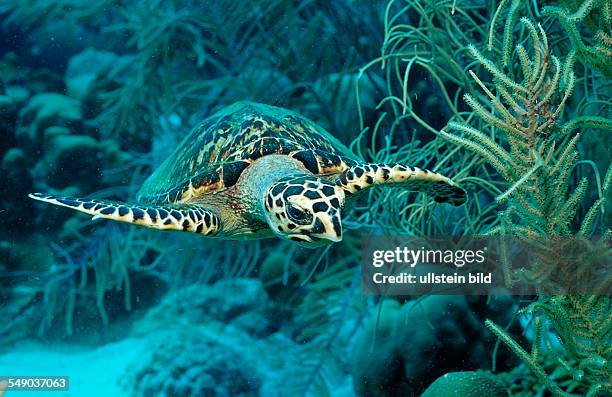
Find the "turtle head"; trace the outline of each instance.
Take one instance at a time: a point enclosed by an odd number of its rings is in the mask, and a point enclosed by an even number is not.
[[[266,220],[276,235],[309,247],[313,247],[340,241],[342,237],[341,210],[344,204],[345,194],[340,187],[324,179],[313,176],[300,175],[282,178],[274,183],[266,192],[265,203]]]

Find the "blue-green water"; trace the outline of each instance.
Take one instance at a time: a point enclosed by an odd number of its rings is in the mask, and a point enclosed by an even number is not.
[[[605,237],[610,231],[611,36],[612,16],[609,1],[579,1],[271,0],[241,1],[217,0],[99,0],[0,0],[0,376],[69,376],[69,391],[5,391],[5,396],[440,396],[495,396],[610,395],[610,296],[610,266],[589,269],[603,285],[589,300],[551,293],[546,282],[535,284],[535,295],[521,296],[502,293],[493,296],[372,294],[361,287],[362,239],[369,236],[455,236],[459,244],[473,235]],[[418,192],[422,184],[372,188],[350,197],[342,208],[342,241],[310,249],[279,237],[236,241],[182,232],[169,233],[101,219],[27,198],[33,192],[135,203],[141,185],[193,129],[216,112],[238,101],[251,101],[292,110],[326,130],[359,161],[426,168],[449,177],[467,193],[467,203],[455,207]],[[523,276],[535,280],[563,272],[563,259],[548,251],[532,263],[513,263],[505,286]],[[339,183],[330,172],[322,177],[331,184]],[[256,213],[251,224],[267,225]]]

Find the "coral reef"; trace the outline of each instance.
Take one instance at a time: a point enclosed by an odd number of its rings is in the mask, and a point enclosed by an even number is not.
[[[487,110],[480,101],[469,95],[465,96],[466,101],[476,114],[507,137],[501,145],[470,125],[451,122],[448,127],[465,133],[467,139],[446,133],[442,136],[481,155],[510,183],[509,188],[495,199],[507,207],[501,214],[502,224],[497,232],[503,235],[548,236],[533,243],[533,251],[537,259],[526,268],[516,271],[506,269],[507,284],[511,285],[521,279],[530,281],[542,296],[526,310],[539,313],[551,320],[554,328],[566,345],[567,353],[588,371],[579,379],[588,386],[588,395],[596,395],[602,390],[611,390],[609,368],[601,362],[608,362],[612,357],[602,346],[603,341],[609,339],[610,327],[601,323],[600,316],[606,317],[611,308],[609,298],[596,296],[567,296],[549,297],[558,287],[549,275],[556,275],[570,268],[577,272],[571,276],[581,278],[581,272],[606,273],[610,269],[571,265],[579,258],[557,253],[553,244],[541,242],[551,241],[560,236],[589,236],[593,227],[596,213],[602,205],[609,186],[612,170],[608,169],[602,191],[604,195],[591,206],[577,227],[571,222],[576,218],[589,181],[584,177],[571,191],[569,179],[579,157],[575,144],[580,134],[572,135],[577,123],[595,128],[612,129],[612,122],[608,119],[592,116],[576,117],[561,125],[560,120],[565,105],[573,90],[576,78],[572,70],[572,55],[568,56],[564,65],[555,55],[551,54],[546,34],[541,26],[536,27],[528,18],[522,17],[521,22],[533,41],[534,50],[531,60],[526,50],[520,43],[516,47],[522,78],[518,80],[507,74],[473,47],[469,50],[481,65],[494,76],[494,87],[498,97],[472,72],[472,77],[486,94],[496,113]],[[543,384],[556,395],[566,395],[555,383],[550,381],[538,361],[537,349],[542,342],[538,336],[534,342],[535,350],[528,354],[498,326],[489,320],[486,325],[526,362]],[[594,286],[592,294],[605,293],[605,286]],[[584,248],[592,252],[598,251],[597,244]]]
[[[68,63],[65,74],[66,90],[68,95],[73,98],[80,100],[83,105],[84,116],[88,118],[94,117],[102,111],[102,107],[104,100],[104,93],[117,88],[118,84],[112,79],[113,71],[130,62],[129,56],[121,56],[109,51],[100,51],[93,48],[87,48],[87,49],[71,57]]]
[[[66,128],[50,127],[45,130],[44,159],[39,165],[45,174],[45,181],[51,188],[62,189],[74,184],[75,176],[78,183],[77,187],[79,192],[96,190],[97,186],[97,178],[91,178],[102,166],[102,160],[98,142],[94,138],[84,135],[71,135]],[[83,158],[88,160],[82,163]]]
[[[199,284],[180,288],[179,290],[170,292],[153,308],[147,312],[146,316],[135,325],[132,331],[135,335],[145,334],[165,324],[178,324],[175,319],[178,318],[186,324],[203,324],[211,321],[215,321],[225,324],[230,324],[245,331],[249,334],[256,337],[265,337],[278,330],[282,322],[280,318],[276,318],[274,311],[274,306],[270,304],[269,299],[260,283],[254,279],[236,279],[221,280],[210,286],[204,287]],[[228,291],[238,291],[241,293],[224,297]]]
[[[279,323],[269,312],[272,306],[261,285],[256,279],[236,279],[218,281],[211,286],[195,285],[178,289],[167,294],[162,301],[133,326],[132,335],[147,337],[149,354],[131,365],[131,370],[122,381],[133,396],[147,396],[160,392],[167,395],[240,396],[269,396],[278,395],[278,388],[282,381],[281,369],[291,365],[291,352],[297,350],[295,342],[277,331]],[[240,291],[231,299],[224,299],[228,291]]]
[[[463,372],[450,372],[440,377],[429,386],[421,396],[422,397],[508,397],[508,392],[501,382],[489,373],[483,372],[474,372],[467,371]]]
[[[131,395],[135,397],[159,394],[175,396],[260,396],[261,376],[258,372],[259,366],[255,356],[248,357],[245,350],[235,346],[253,344],[249,339],[240,338],[240,334],[234,335],[227,328],[216,331],[223,332],[230,343],[220,343],[216,332],[212,333],[210,325],[206,330],[201,327],[183,331],[161,334],[157,342],[152,342],[148,348],[151,352],[150,357],[144,357],[134,364],[134,376],[128,382],[134,385]]]
[[[32,226],[32,219],[25,216],[22,212],[24,210],[31,210],[33,206],[23,203],[23,199],[33,189],[33,179],[29,171],[29,160],[26,153],[22,150],[18,148],[12,148],[5,152],[0,164],[0,186],[6,194],[1,200],[3,209],[8,213],[4,214],[3,221],[5,225],[15,227],[15,229],[23,231]]]
[[[495,345],[496,339],[482,327],[482,317],[494,318],[503,323],[508,323],[510,310],[514,304],[510,297],[498,297],[496,305],[482,305],[481,299],[461,296],[430,296],[417,301],[410,302],[400,305],[396,300],[388,299],[382,302],[378,312],[370,319],[365,331],[357,340],[352,359],[352,371],[355,390],[359,396],[380,396],[417,395],[438,377],[458,367],[468,370],[487,368],[491,359],[490,353]],[[506,354],[498,360],[503,363],[505,369],[511,368],[514,362],[511,355]],[[514,326],[510,332],[520,334],[520,327]],[[424,326],[409,329],[409,324],[424,324]]]
[[[537,395],[602,397],[611,393],[610,298],[605,294],[558,294],[549,277],[571,267],[583,274],[600,272],[602,284],[609,279],[609,267],[583,266],[551,249],[556,238],[610,237],[610,133],[612,126],[610,83],[611,2],[603,0],[401,1],[216,0],[128,1],[23,0],[0,3],[0,307],[7,320],[0,324],[0,345],[4,350],[33,337],[48,344],[80,342],[93,347],[123,338],[142,338],[148,342],[148,354],[133,363],[122,384],[132,395],[216,395],[369,396],[406,395],[442,396],[451,393],[526,397]],[[367,161],[406,163],[450,175],[470,192],[466,206],[453,210],[413,193],[372,189],[356,202],[344,223],[348,228],[343,243],[311,252],[279,241],[222,242],[189,236],[166,235],[99,222],[90,224],[77,214],[31,204],[25,194],[36,190],[117,199],[133,198],[150,170],[163,161],[190,128],[217,109],[238,100],[253,100],[296,110],[321,124]],[[505,262],[507,287],[526,280],[540,295],[524,300],[439,296],[371,297],[361,292],[359,262],[361,235],[536,237],[537,260],[527,265]],[[588,244],[589,255],[609,254],[609,246]]]
[[[0,130],[4,138],[1,144],[0,149],[3,152],[14,145],[14,136],[12,132],[14,124],[16,120],[17,112],[17,106],[14,99],[7,95],[0,95]]]
[[[558,19],[570,42],[572,50],[568,56],[571,60],[581,62],[587,66],[598,70],[608,78],[612,78],[612,6],[606,0],[590,0],[586,1],[576,0],[562,0],[560,5],[548,6],[543,8],[542,13]],[[589,34],[584,34],[585,30]]]
[[[47,128],[52,127],[66,127],[70,132],[77,133],[82,127],[81,123],[82,119],[81,105],[78,100],[56,93],[42,93],[34,96],[30,99],[27,105],[20,110],[18,122],[19,126],[16,130],[16,136],[17,140],[21,146],[25,147],[28,152],[32,153],[38,149],[41,142],[44,142]]]

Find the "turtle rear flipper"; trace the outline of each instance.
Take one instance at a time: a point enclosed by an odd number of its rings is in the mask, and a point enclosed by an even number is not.
[[[416,167],[412,168],[397,164],[390,165],[386,164],[360,164],[350,168],[336,179],[336,183],[348,193],[353,194],[372,186],[396,186],[413,191],[423,192],[433,197],[436,202],[447,202],[455,206],[463,205],[466,201],[466,192],[454,182],[450,179],[440,174],[427,170],[422,170]]]
[[[220,221],[218,216],[208,209],[200,205],[180,204],[154,205],[135,205],[114,201],[98,200],[83,198],[66,197],[37,193],[33,193],[28,196],[36,200],[70,208],[82,212],[93,215],[93,219],[103,218],[142,226],[155,229],[166,230],[188,231],[205,235],[214,235],[220,230]]]

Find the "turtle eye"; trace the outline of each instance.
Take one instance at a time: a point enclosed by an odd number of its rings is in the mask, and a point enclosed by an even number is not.
[[[312,222],[313,218],[312,214],[308,211],[300,207],[294,205],[288,202],[286,206],[286,211],[288,216],[291,221],[304,225]]]

